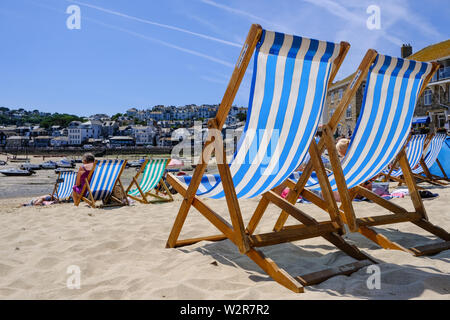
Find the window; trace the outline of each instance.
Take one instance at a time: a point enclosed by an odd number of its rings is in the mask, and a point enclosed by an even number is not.
[[[339,92],[339,99],[342,99],[343,95],[343,89],[340,89]]]
[[[335,109],[333,108],[332,107],[329,111],[329,119],[331,119],[334,113]]]
[[[444,128],[446,123],[446,119],[445,114],[439,114],[438,117],[438,123],[440,128]]]
[[[346,118],[351,118],[352,116],[352,105],[350,104],[347,109],[346,112]]]
[[[432,91],[428,89],[426,91],[425,89],[424,96],[424,105],[427,106],[431,105],[432,103]]]
[[[334,103],[334,92],[331,92],[330,97],[330,102],[333,103]]]

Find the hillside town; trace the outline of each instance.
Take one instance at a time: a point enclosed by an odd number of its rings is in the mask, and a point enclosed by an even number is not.
[[[206,128],[208,118],[214,117],[219,105],[188,105],[180,107],[159,105],[148,109],[129,108],[124,114],[119,113],[111,116],[104,114],[95,114],[88,117],[82,117],[44,113],[37,110],[29,111],[22,109],[14,110],[4,107],[0,108],[0,148],[6,151],[26,149],[51,149],[58,150],[83,148],[88,149],[100,148],[115,149],[134,147],[172,147],[181,141],[177,138],[173,139],[174,130],[184,128],[188,129],[199,124]],[[247,112],[247,108],[232,106],[225,125],[231,129],[243,126]]]

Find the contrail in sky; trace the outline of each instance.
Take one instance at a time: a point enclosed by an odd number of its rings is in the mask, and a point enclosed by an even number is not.
[[[151,41],[170,48],[186,53],[200,57],[231,68],[235,68],[233,64],[229,62],[210,56],[197,51],[181,47],[168,42],[151,37],[127,29],[104,23],[100,21],[95,19],[89,18],[84,15],[82,19],[89,21],[107,28],[123,32],[145,40]],[[30,0],[34,5],[41,7],[60,13],[63,13],[59,9],[38,3],[37,3],[32,0]]]
[[[119,27],[104,23],[95,19],[84,17],[83,19],[93,22],[97,24],[105,27],[123,32],[134,36],[160,44],[164,46],[184,52],[193,55],[204,58],[211,61],[218,63],[231,68],[235,68],[233,64],[228,62],[199,52],[181,47],[168,42],[151,37],[147,36],[143,34]]]
[[[221,39],[207,35],[195,32],[182,28],[170,25],[160,23],[153,21],[132,16],[119,12],[97,6],[82,2],[74,0],[65,0],[68,2],[76,4],[94,9],[110,14],[118,16],[143,23],[160,27],[184,33],[195,36],[212,41],[218,42],[227,45],[240,48],[242,47],[242,44],[237,43]]]

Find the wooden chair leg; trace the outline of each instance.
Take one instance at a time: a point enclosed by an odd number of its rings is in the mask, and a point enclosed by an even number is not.
[[[425,220],[429,220],[428,219],[424,205],[417,188],[416,182],[414,178],[410,167],[404,150],[402,150],[399,155],[399,163],[401,167],[404,177],[406,183],[416,212],[421,214]]]
[[[373,229],[368,227],[361,226],[358,230],[359,234],[360,233],[367,238],[374,242],[381,247],[385,249],[398,250],[407,252],[411,254],[413,252],[397,243],[390,240],[388,238],[381,234],[377,232]]]
[[[350,231],[355,232],[358,228],[356,222],[356,217],[350,196],[342,169],[339,157],[337,153],[336,146],[330,128],[326,125],[323,130],[323,135],[325,144],[327,148],[336,183],[341,200],[341,204],[344,212],[346,223]]]
[[[436,163],[437,163],[443,175],[443,179],[447,180],[447,181],[449,180],[448,176],[447,176],[445,171],[439,160],[440,159],[436,159]]]

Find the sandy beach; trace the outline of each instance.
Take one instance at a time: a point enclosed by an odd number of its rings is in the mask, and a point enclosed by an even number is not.
[[[381,278],[381,289],[368,289],[367,280],[370,275],[365,267],[350,276],[337,276],[317,285],[305,288],[305,294],[295,294],[275,282],[247,257],[240,254],[231,241],[206,242],[175,249],[166,249],[165,244],[182,198],[177,194],[173,203],[146,205],[135,203],[128,207],[104,209],[92,209],[83,203],[77,208],[70,203],[41,207],[19,207],[30,198],[0,199],[0,299],[237,299],[450,299],[450,250],[428,257],[414,257],[404,252],[384,250],[357,234],[345,235],[346,239],[380,262]],[[263,248],[264,253],[292,275],[299,275],[355,261],[321,238],[312,239]],[[433,242],[436,238],[408,222],[379,228],[385,235],[407,247]],[[450,188],[424,186],[439,194],[439,198],[424,202],[431,222],[450,230]],[[182,238],[216,234],[215,229],[194,208],[189,215],[182,233]],[[276,207],[270,206],[257,231],[270,231],[280,211]],[[359,216],[383,213],[379,207],[367,202],[354,203]],[[76,266],[80,271],[81,289],[68,289],[69,266]],[[258,203],[258,199],[241,201],[244,218],[246,223]],[[322,211],[310,204],[297,204],[306,212],[319,219],[327,219]],[[209,205],[228,219],[225,201],[205,200]],[[393,199],[393,201],[412,210],[411,198]]]

